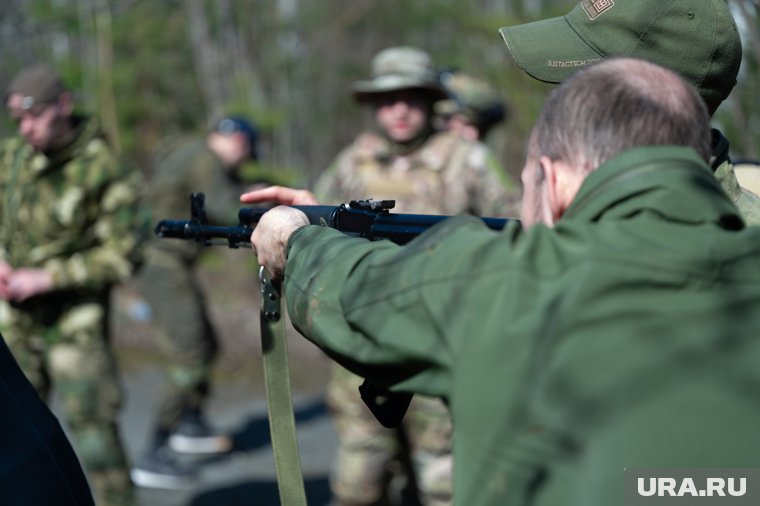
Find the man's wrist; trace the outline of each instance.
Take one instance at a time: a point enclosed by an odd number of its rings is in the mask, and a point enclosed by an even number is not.
[[[306,229],[312,225],[303,225],[294,230],[290,235],[287,242],[285,252],[285,258],[286,262],[290,254],[291,249],[294,243],[302,233]]]

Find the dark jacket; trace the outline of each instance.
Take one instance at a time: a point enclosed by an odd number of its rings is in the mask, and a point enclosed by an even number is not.
[[[94,504],[87,482],[76,456],[57,420],[40,398],[20,369],[3,340],[0,337],[0,403],[3,412],[0,418],[0,447],[2,451],[0,462],[0,504],[11,506],[82,506]]]

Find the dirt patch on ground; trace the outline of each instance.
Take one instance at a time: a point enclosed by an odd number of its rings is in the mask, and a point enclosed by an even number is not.
[[[263,392],[263,376],[261,366],[261,347],[259,323],[260,290],[255,259],[248,249],[233,250],[221,248],[215,248],[202,258],[198,272],[200,283],[205,287],[212,320],[216,327],[222,346],[215,373],[217,381],[221,383],[228,381],[243,382],[255,392]],[[126,370],[137,368],[146,363],[160,363],[166,361],[153,340],[149,308],[130,281],[116,289],[114,296],[113,326],[115,348],[122,368]],[[297,393],[315,393],[323,390],[329,375],[329,361],[320,350],[300,336],[288,322],[289,351],[293,389]]]

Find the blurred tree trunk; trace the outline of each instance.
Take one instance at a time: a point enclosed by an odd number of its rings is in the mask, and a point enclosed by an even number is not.
[[[93,6],[94,12],[94,21],[96,48],[97,72],[96,79],[97,85],[98,111],[104,129],[108,135],[112,145],[117,152],[121,152],[121,146],[116,106],[113,85],[113,57],[111,11],[107,0],[96,0]]]
[[[189,22],[189,35],[192,49],[195,56],[193,60],[196,67],[196,75],[205,99],[206,113],[206,122],[209,123],[223,114],[225,97],[221,80],[223,78],[219,62],[218,54],[211,40],[207,18],[202,0],[183,0]]]
[[[497,28],[567,13],[579,0],[428,0],[416,2],[388,2],[384,0],[175,0],[154,2],[143,0],[1,0],[0,5],[0,84],[3,88],[16,71],[31,61],[46,61],[54,65],[87,103],[87,108],[98,112],[112,137],[119,140],[125,155],[145,164],[166,137],[202,131],[223,114],[232,113],[248,116],[262,128],[262,163],[296,172],[303,184],[313,182],[357,132],[372,125],[372,112],[353,101],[351,83],[369,77],[372,56],[385,47],[403,44],[427,49],[439,67],[456,67],[485,79],[501,90],[512,107],[512,118],[488,139],[507,170],[516,176],[524,160],[525,140],[546,94],[552,87],[529,77],[514,64],[497,32]],[[745,54],[737,86],[714,120],[731,141],[733,157],[760,157],[760,108],[756,84],[760,77],[760,0],[729,0],[744,41]],[[12,132],[9,122],[0,122],[3,135]]]
[[[97,111],[97,55],[94,49],[93,36],[92,34],[94,26],[94,4],[92,0],[75,1],[77,10],[79,34],[79,56],[81,63],[81,99],[87,111]]]

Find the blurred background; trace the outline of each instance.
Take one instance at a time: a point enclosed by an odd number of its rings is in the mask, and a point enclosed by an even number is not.
[[[43,60],[52,63],[79,94],[79,106],[99,116],[125,157],[146,173],[150,171],[149,158],[163,139],[173,134],[204,131],[223,114],[240,114],[252,118],[263,129],[261,170],[273,171],[281,181],[304,186],[312,183],[341,147],[350,141],[363,117],[351,99],[348,86],[353,80],[366,77],[371,57],[383,47],[402,44],[416,45],[429,51],[439,66],[457,68],[484,77],[503,90],[512,110],[512,118],[488,139],[509,172],[519,173],[523,159],[525,138],[548,88],[522,74],[513,64],[497,33],[497,27],[563,14],[577,3],[573,0],[429,0],[412,2],[369,0],[158,0],[4,0],[0,5],[0,85],[3,89],[16,70],[29,62]],[[729,0],[743,35],[745,51],[739,84],[715,118],[731,141],[735,159],[760,158],[760,110],[756,84],[760,76],[760,3],[756,0]],[[11,125],[6,120],[0,121],[0,134],[11,133]]]
[[[351,100],[350,83],[368,77],[371,57],[387,46],[412,45],[427,50],[440,68],[459,69],[488,80],[502,92],[512,114],[486,140],[505,168],[519,180],[527,136],[546,93],[552,88],[527,77],[513,63],[497,32],[498,27],[565,14],[577,0],[5,0],[0,3],[0,87],[3,91],[17,70],[35,61],[54,65],[74,93],[79,109],[98,117],[125,161],[149,177],[153,169],[151,159],[166,139],[180,135],[205,133],[222,115],[241,115],[251,119],[259,126],[260,159],[250,177],[308,188],[336,155],[372,119]],[[237,431],[249,450],[210,468],[196,488],[182,494],[142,490],[144,504],[248,504],[253,495],[259,504],[277,504],[271,457],[268,447],[258,331],[258,289],[255,260],[249,252],[223,249],[205,258],[202,281],[209,291],[209,304],[224,347],[217,374],[216,414],[228,429]],[[151,338],[150,312],[128,282],[116,292],[115,337],[128,398],[123,418],[129,451],[134,455],[143,443],[161,373]],[[291,341],[292,378],[296,394],[302,455],[311,504],[325,504],[329,501],[326,478],[335,440],[320,400],[328,374],[327,361],[314,347],[293,335]],[[737,87],[713,120],[730,140],[734,160],[760,160],[760,2],[756,0],[729,0],[744,41],[744,59]],[[13,135],[14,126],[6,115],[0,115],[0,137]]]

